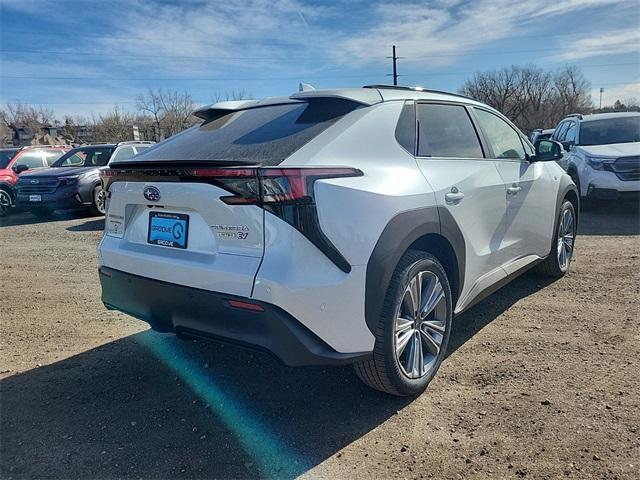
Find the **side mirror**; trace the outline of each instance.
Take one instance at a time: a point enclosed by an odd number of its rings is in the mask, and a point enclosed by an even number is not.
[[[29,166],[24,164],[19,164],[14,167],[14,171],[18,174],[19,174],[29,169]]]
[[[534,161],[556,161],[561,159],[563,155],[562,153],[563,145],[559,142],[552,140],[547,139],[543,139],[536,142],[535,147],[535,154]]]
[[[569,152],[571,147],[574,143],[573,141],[565,141],[561,143],[565,151]]]

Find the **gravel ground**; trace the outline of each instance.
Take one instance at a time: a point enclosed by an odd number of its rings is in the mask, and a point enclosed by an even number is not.
[[[102,219],[59,214],[43,222],[24,214],[5,218],[0,227],[1,337],[0,341],[1,447],[1,478],[238,478],[306,476],[310,478],[510,478],[640,479],[640,338],[639,334],[640,232],[638,209],[625,207],[583,214],[575,259],[568,276],[555,282],[528,273],[456,319],[448,358],[425,394],[416,399],[400,399],[379,394],[360,384],[351,368],[286,368],[264,355],[226,346],[184,341],[147,331],[145,325],[118,313],[106,311],[100,302],[94,251],[103,225]]]

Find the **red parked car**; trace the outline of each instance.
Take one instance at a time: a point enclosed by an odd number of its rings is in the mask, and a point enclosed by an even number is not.
[[[48,167],[73,147],[66,145],[60,145],[48,146],[44,145],[42,146],[10,147],[0,149],[0,217],[5,216],[15,204],[16,195],[15,186],[17,180],[17,176],[24,171],[34,169]]]

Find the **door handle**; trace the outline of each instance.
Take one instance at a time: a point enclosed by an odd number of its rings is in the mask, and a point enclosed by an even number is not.
[[[514,184],[510,187],[507,188],[507,195],[515,196],[516,195],[520,192],[521,188],[520,186]]]
[[[464,197],[464,193],[460,192],[456,187],[453,187],[449,193],[445,194],[445,200],[447,203],[456,204],[460,202]]]

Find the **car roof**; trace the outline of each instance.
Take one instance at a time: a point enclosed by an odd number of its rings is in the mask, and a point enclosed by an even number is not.
[[[389,101],[418,100],[433,100],[457,102],[492,108],[469,97],[454,93],[417,87],[411,87],[387,85],[369,85],[359,88],[313,89],[305,89],[286,97],[270,97],[259,100],[249,100],[225,101],[201,107],[195,111],[194,115],[205,120],[210,120],[232,112],[256,107],[299,102],[316,98],[335,99],[342,99],[368,106]]]
[[[583,115],[581,121],[581,122],[585,122],[606,119],[614,118],[635,117],[640,116],[640,112],[612,112],[610,113],[602,113]]]

